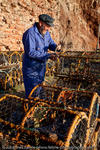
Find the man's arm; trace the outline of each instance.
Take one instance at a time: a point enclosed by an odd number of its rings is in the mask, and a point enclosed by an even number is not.
[[[41,51],[36,50],[36,43],[35,38],[33,34],[34,33],[28,32],[27,33],[26,32],[24,36],[23,34],[23,42],[25,53],[30,57],[35,59],[44,61],[48,59],[49,58],[51,54],[50,54],[46,52],[45,53],[43,49],[42,51],[40,50]]]

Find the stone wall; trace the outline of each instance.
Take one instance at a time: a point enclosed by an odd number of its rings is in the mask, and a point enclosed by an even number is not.
[[[98,22],[100,14],[100,5],[99,0],[15,0],[0,0],[0,51],[8,50],[13,51],[19,50],[23,50],[22,39],[22,35],[25,30],[32,26],[35,21],[38,21],[38,15],[44,13],[46,13],[50,15],[55,18],[55,27],[50,30],[52,38],[54,39],[56,43],[60,43],[62,44],[62,48],[64,51],[71,50],[78,50],[76,51],[85,50],[83,51],[91,50],[95,50],[96,48],[97,40],[97,36]]]

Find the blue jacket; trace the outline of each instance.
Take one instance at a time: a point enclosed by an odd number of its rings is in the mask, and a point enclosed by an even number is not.
[[[23,78],[25,87],[26,97],[27,98],[32,89],[38,84],[42,83],[44,80],[46,68],[46,62],[50,56],[49,52],[48,54],[48,49],[55,51],[56,45],[54,41],[52,39],[49,32],[47,31],[45,35],[43,37],[40,33],[37,28],[36,23],[32,26],[34,27],[29,28],[23,35],[23,39],[22,40],[24,47],[24,52],[22,68],[23,74]]]

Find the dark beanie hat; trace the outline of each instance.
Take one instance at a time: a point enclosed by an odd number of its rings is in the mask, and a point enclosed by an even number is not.
[[[45,23],[50,26],[54,26],[53,21],[54,23],[54,19],[50,16],[46,14],[43,14],[39,15],[39,20],[44,22]]]

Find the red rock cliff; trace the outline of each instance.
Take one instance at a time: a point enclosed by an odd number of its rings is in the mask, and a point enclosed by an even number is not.
[[[57,43],[61,42],[62,46],[62,49],[65,51],[70,50],[74,50],[78,51],[83,50],[85,51],[90,50],[96,50],[97,38],[98,23],[100,19],[100,0],[15,0],[0,0],[0,51],[7,50],[23,50],[22,39],[22,35],[24,31],[28,28],[32,26],[35,21],[38,21],[38,15],[42,13],[47,13],[53,17],[55,18],[55,27],[50,30],[51,34],[53,38]]]

